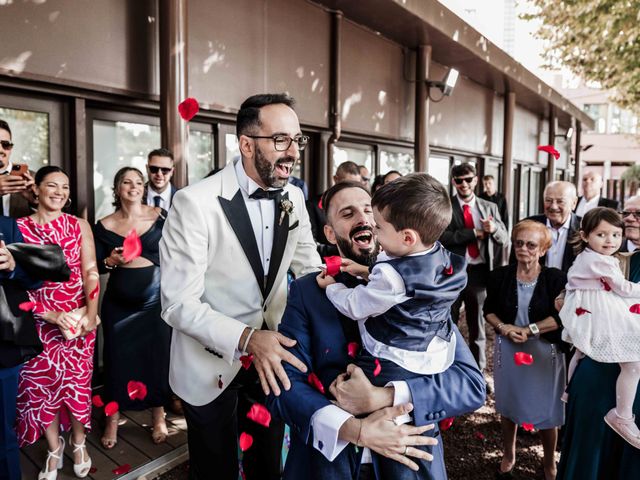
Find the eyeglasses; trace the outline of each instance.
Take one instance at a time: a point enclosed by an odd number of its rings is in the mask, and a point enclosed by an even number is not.
[[[276,134],[269,136],[262,136],[246,135],[247,137],[255,139],[272,139],[274,144],[275,151],[284,151],[288,150],[294,141],[297,145],[299,151],[304,150],[308,143],[310,137],[303,135],[292,138],[288,135]]]
[[[474,176],[470,176],[472,177],[454,178],[454,182],[458,185],[460,185],[464,182],[468,183],[466,184],[471,184],[475,178]]]
[[[557,206],[562,207],[568,203],[564,198],[557,199],[546,197],[544,198],[544,203],[549,205],[553,205],[554,201]]]
[[[9,141],[3,140],[1,142],[0,140],[0,144],[4,150],[11,150],[13,147],[14,145],[15,144]]]
[[[535,251],[538,247],[539,246],[537,243],[529,241],[526,242],[522,240],[516,240],[514,243],[515,247],[518,248],[526,247],[528,251]]]
[[[149,171],[153,174],[157,174],[161,171],[163,175],[167,175],[174,169],[170,167],[149,166],[148,167]]]
[[[635,220],[640,220],[640,211],[623,211],[618,213],[624,218],[630,216],[630,215],[634,217]]]

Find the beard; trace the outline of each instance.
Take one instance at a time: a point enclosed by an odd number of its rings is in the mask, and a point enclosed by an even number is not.
[[[335,234],[337,245],[341,254],[345,257],[361,265],[364,265],[370,267],[375,263],[380,249],[379,244],[375,238],[372,241],[372,246],[371,250],[358,248],[350,239],[339,236],[338,234]],[[369,226],[356,226],[350,233],[350,238],[355,234],[361,231],[368,231],[372,233],[372,228]]]
[[[258,174],[263,183],[268,187],[275,188],[281,188],[287,185],[288,181],[288,178],[278,178],[275,173],[275,166],[280,163],[292,162],[294,166],[296,159],[293,157],[288,155],[278,159],[274,164],[270,163],[260,149],[256,147],[255,163],[255,167]]]

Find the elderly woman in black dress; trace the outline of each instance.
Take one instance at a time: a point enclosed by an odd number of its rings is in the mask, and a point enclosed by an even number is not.
[[[141,410],[151,407],[153,419],[152,439],[156,443],[164,442],[167,435],[164,405],[169,396],[168,374],[171,331],[169,326],[161,319],[159,254],[158,247],[166,214],[161,208],[144,205],[144,181],[142,173],[137,169],[125,166],[116,173],[113,186],[115,212],[97,222],[95,229],[96,254],[101,273],[110,273],[101,309],[104,333],[105,391],[103,402],[117,401],[121,410]],[[125,238],[134,228],[140,238],[142,251],[139,257],[126,261],[123,255],[123,245]],[[117,442],[118,414],[108,417],[102,440],[103,448],[112,449]],[[145,398],[134,397],[134,401],[129,397],[127,386],[130,381],[142,382],[148,388]]]
[[[558,269],[540,265],[539,260],[553,243],[546,225],[526,219],[513,228],[512,239],[517,264],[501,267],[491,273],[487,286],[487,296],[484,306],[485,320],[496,329],[494,366],[496,409],[500,414],[504,447],[503,457],[496,478],[510,478],[516,462],[516,433],[518,424],[529,424],[539,430],[544,452],[543,464],[545,480],[554,480],[556,475],[555,452],[558,427],[564,423],[564,408],[560,398],[565,388],[565,358],[561,350],[560,321],[554,302],[555,298],[565,287],[566,275]],[[527,356],[534,361],[530,364],[522,364],[518,358]]]

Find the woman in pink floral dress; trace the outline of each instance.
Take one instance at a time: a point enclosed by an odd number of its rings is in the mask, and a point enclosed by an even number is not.
[[[85,446],[85,430],[91,427],[91,382],[97,318],[97,294],[98,277],[92,231],[87,221],[62,212],[69,199],[69,178],[59,167],[48,166],[40,169],[35,178],[38,209],[33,215],[18,219],[19,228],[26,242],[36,244],[57,244],[61,246],[72,273],[69,281],[62,283],[45,282],[41,288],[30,292],[31,300],[36,303],[34,309],[38,332],[44,348],[42,353],[25,364],[20,374],[17,403],[17,433],[21,447],[33,443],[44,433],[47,440],[49,451],[46,463],[37,479],[54,480],[62,464],[65,442],[59,432],[71,429],[70,444],[73,448],[74,470],[77,477],[84,478],[89,472],[92,463]],[[78,329],[81,334],[67,341],[62,333],[63,329],[73,332]],[[68,313],[86,307],[79,321]]]

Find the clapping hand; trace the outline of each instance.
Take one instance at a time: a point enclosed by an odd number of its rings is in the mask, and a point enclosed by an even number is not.
[[[490,234],[494,233],[495,232],[497,228],[495,224],[494,220],[492,216],[489,216],[489,217],[485,219],[481,219],[482,225],[482,229],[485,233]]]

